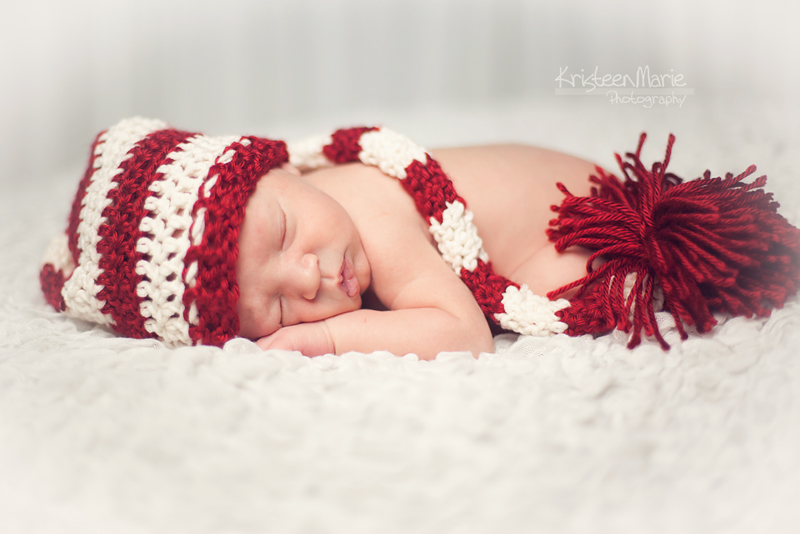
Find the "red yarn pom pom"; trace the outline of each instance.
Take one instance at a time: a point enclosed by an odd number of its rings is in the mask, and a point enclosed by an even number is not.
[[[721,310],[736,316],[769,316],[771,308],[782,306],[787,298],[796,293],[800,282],[800,231],[777,213],[778,204],[762,188],[767,181],[764,175],[748,184],[742,181],[756,171],[754,164],[740,175],[712,178],[709,170],[700,178],[687,182],[666,171],[675,137],[670,135],[664,160],[646,169],[640,161],[641,148],[647,135],[643,132],[635,154],[625,154],[630,161],[615,156],[625,177],[623,181],[597,167],[598,175],[589,179],[600,187],[593,187],[591,197],[575,197],[561,184],[557,184],[566,197],[561,205],[552,207],[559,216],[550,222],[549,237],[559,252],[578,244],[595,251],[587,264],[587,276],[548,294],[550,298],[576,287],[582,288],[560,316],[569,326],[569,334],[604,333],[615,327],[626,332],[633,331],[628,347],[632,348],[640,343],[642,330],[648,335],[654,335],[665,350],[669,348],[656,326],[653,298],[657,282],[664,293],[664,309],[671,312],[683,340],[687,337],[683,324],[696,325],[698,332],[707,332],[717,323],[711,312]],[[636,280],[628,297],[624,293],[624,280],[631,273],[635,273]],[[594,271],[591,264],[600,256],[607,261]]]

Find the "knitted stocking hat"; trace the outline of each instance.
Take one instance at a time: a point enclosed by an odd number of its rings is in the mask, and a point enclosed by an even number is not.
[[[435,160],[406,138],[386,129],[361,127],[341,130],[290,145],[291,163],[304,170],[352,160],[375,166],[400,181],[429,225],[442,256],[472,292],[487,318],[506,330],[533,335],[604,333],[616,327],[633,334],[629,346],[639,344],[642,329],[668,348],[655,323],[654,302],[660,283],[664,308],[673,315],[683,338],[687,337],[681,321],[707,332],[715,323],[711,310],[724,310],[736,315],[766,315],[796,292],[800,276],[800,232],[775,212],[778,205],[762,189],[765,176],[748,185],[740,181],[755,171],[755,166],[736,177],[704,178],[685,183],[666,171],[673,139],[671,135],[665,160],[647,171],[639,160],[644,134],[630,164],[617,158],[627,179],[624,183],[600,170],[592,180],[601,187],[589,197],[574,197],[559,184],[566,197],[548,231],[558,250],[579,244],[597,251],[587,264],[587,276],[544,297],[494,273],[465,203]],[[169,129],[162,122],[134,119],[122,122],[96,139],[92,161],[77,194],[66,234],[53,242],[40,277],[47,300],[57,309],[106,325],[132,337],[159,337],[170,345],[201,343],[220,345],[238,333],[236,277],[237,239],[246,201],[261,176],[287,159],[285,144],[258,138],[210,138]],[[571,301],[550,299],[573,287],[582,288]],[[609,261],[596,271],[590,269],[594,257],[601,255]]]
[[[135,338],[156,337],[170,346],[201,344],[220,345],[238,333],[236,269],[239,230],[246,202],[262,175],[289,160],[284,142],[251,137],[210,137],[171,129],[162,121],[134,118],[123,121],[97,136],[92,147],[90,161],[72,206],[67,231],[54,240],[46,253],[40,279],[45,298],[56,309],[88,321],[108,325],[121,334]]]

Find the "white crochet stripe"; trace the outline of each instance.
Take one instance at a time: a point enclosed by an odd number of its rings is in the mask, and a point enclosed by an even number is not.
[[[323,154],[323,147],[333,143],[332,135],[317,135],[295,142],[287,143],[287,150],[290,156],[289,163],[301,170],[310,170],[333,164]]]
[[[431,216],[429,230],[438,244],[438,248],[442,257],[459,277],[462,268],[472,271],[476,268],[478,258],[488,263],[488,256],[482,246],[482,241],[478,234],[477,228],[473,223],[473,214],[470,210],[466,209],[464,204],[458,201],[452,203],[446,202],[446,207],[442,214],[442,224]]]
[[[402,135],[382,127],[380,130],[364,132],[361,136],[359,142],[362,150],[359,154],[359,158],[364,164],[376,166],[382,171],[390,176],[403,180],[407,177],[406,169],[415,159],[426,166],[428,160],[426,151]]]
[[[73,271],[75,267],[69,247],[68,238],[67,233],[63,233],[52,239],[48,246],[42,259],[42,265],[51,264],[56,271],[61,271],[65,277],[69,277]]]
[[[209,189],[217,181],[217,176],[208,177],[209,170],[219,158],[220,163],[229,163],[234,151],[228,147],[237,140],[249,145],[249,141],[236,137],[209,137],[197,135],[180,144],[167,158],[172,161],[159,167],[160,177],[151,184],[144,206],[147,213],[139,225],[143,236],[137,241],[136,250],[150,258],[140,260],[136,266],[136,273],[143,277],[136,290],[141,300],[140,313],[145,319],[144,328],[161,338],[167,346],[192,345],[189,333],[190,322],[184,319],[183,295],[186,288],[196,284],[197,265],[194,261],[188,270],[187,279],[183,279],[184,260],[188,249],[202,238],[205,210],[195,216],[198,222],[193,225],[192,209],[197,201],[200,187],[204,182]],[[194,312],[194,325],[197,320],[196,308]]]
[[[65,283],[62,291],[68,314],[101,324],[113,324],[113,318],[104,314],[100,311],[104,304],[95,297],[101,288],[96,283],[101,273],[99,266],[100,255],[97,251],[97,246],[100,240],[99,229],[106,220],[102,215],[103,210],[112,202],[108,199],[108,193],[117,187],[116,176],[122,172],[121,163],[130,157],[129,152],[140,141],[154,132],[168,128],[164,121],[135,117],[120,122],[101,135],[95,150],[94,171],[84,197],[80,214],[80,222],[77,229],[79,254],[78,264],[70,277]]]
[[[569,301],[565,299],[560,299],[552,301],[542,296],[534,294],[524,283],[519,289],[510,285],[503,293],[502,303],[506,312],[494,315],[502,328],[526,335],[541,336],[551,335],[564,332],[569,326],[560,320],[554,313],[569,306]]]

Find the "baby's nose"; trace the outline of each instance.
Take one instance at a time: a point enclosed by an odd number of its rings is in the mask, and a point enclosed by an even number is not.
[[[299,295],[308,300],[312,300],[316,297],[321,281],[321,276],[319,268],[319,260],[315,254],[305,254],[300,260],[295,278],[296,288]]]

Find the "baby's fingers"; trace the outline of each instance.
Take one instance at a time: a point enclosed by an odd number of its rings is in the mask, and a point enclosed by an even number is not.
[[[278,333],[281,331],[279,330],[274,333],[270,335],[261,338],[256,341],[257,346],[263,350],[273,349],[285,349],[288,347],[281,346],[280,340],[278,338]]]
[[[278,349],[302,352],[305,356],[315,356],[334,352],[333,340],[325,322],[314,322],[295,325],[284,327],[270,335],[259,339],[256,343],[263,350]]]

